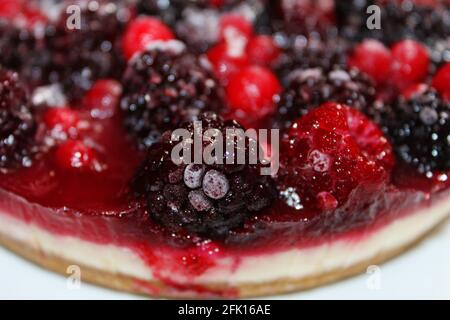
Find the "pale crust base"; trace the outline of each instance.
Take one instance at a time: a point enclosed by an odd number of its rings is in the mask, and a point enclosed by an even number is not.
[[[430,231],[407,244],[399,248],[381,253],[370,259],[347,268],[337,269],[326,273],[304,278],[289,278],[281,279],[264,283],[255,283],[241,284],[236,287],[231,287],[225,284],[220,285],[204,286],[212,292],[234,292],[237,297],[251,297],[272,295],[309,289],[340,280],[365,272],[368,266],[380,264],[400,254],[414,246],[433,232],[443,224],[440,223]],[[145,295],[150,295],[158,297],[181,298],[199,298],[198,294],[194,294],[190,292],[179,291],[158,281],[150,281],[146,283],[133,277],[110,273],[100,270],[84,266],[80,266],[82,271],[82,281],[95,284],[122,291]],[[0,244],[10,250],[42,267],[67,276],[66,270],[68,266],[76,264],[60,257],[48,255],[42,252],[10,238],[0,235]],[[209,296],[212,294],[205,294]]]

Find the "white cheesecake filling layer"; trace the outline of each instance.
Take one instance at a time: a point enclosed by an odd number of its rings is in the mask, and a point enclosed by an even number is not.
[[[258,283],[272,281],[285,278],[305,278],[348,267],[370,260],[378,255],[407,245],[423,235],[450,215],[450,196],[431,207],[421,209],[416,212],[395,220],[379,229],[370,231],[354,239],[342,239],[308,248],[295,248],[280,252],[272,252],[267,254],[235,256],[225,256],[219,260],[217,266],[208,270],[203,274],[194,278],[185,278],[182,273],[176,274],[172,269],[168,275],[171,280],[183,283],[199,284],[226,283],[230,285],[236,285],[244,283]],[[138,254],[128,248],[111,245],[98,244],[70,236],[64,236],[52,234],[37,226],[14,218],[10,215],[0,211],[0,230],[1,234],[47,254],[56,256],[78,264],[98,269],[106,272],[121,274],[143,280],[155,280],[152,268],[141,259]],[[157,272],[164,274],[164,269]]]

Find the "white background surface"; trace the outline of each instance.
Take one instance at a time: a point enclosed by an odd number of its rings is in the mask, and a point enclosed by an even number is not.
[[[375,275],[366,274],[324,287],[301,293],[272,297],[278,299],[446,299],[450,299],[450,223],[447,224],[416,247],[397,258],[381,266],[379,272]],[[140,299],[141,297],[117,292],[82,283],[80,289],[68,289],[67,280],[63,277],[41,269],[0,247],[0,299]],[[379,279],[379,287],[377,290],[376,279]]]

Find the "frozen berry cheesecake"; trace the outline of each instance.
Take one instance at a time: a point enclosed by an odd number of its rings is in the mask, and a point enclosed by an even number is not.
[[[369,265],[381,263],[407,250],[444,222],[450,214],[450,9],[448,1],[391,0],[343,1],[196,0],[192,1],[120,0],[37,1],[11,0],[0,2],[0,244],[45,268],[65,274],[72,264],[81,267],[81,280],[121,290],[160,297],[242,297],[274,294],[311,288],[364,272]],[[174,161],[174,150],[178,147],[177,132],[184,132],[183,147],[195,143],[199,135],[202,150],[225,146],[216,137],[250,129],[277,133],[264,142],[250,137],[225,142],[227,153],[214,152],[215,161]],[[255,148],[263,154],[264,162],[233,162],[235,153],[241,152],[247,157]],[[368,6],[379,7],[380,28],[367,28]],[[271,172],[263,174],[269,163]]]

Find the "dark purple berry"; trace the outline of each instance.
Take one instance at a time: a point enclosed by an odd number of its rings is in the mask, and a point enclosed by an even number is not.
[[[332,101],[346,104],[369,114],[375,101],[375,89],[369,78],[355,69],[344,69],[340,67],[336,67],[327,72],[321,68],[299,69],[292,71],[287,77],[285,90],[278,104],[278,110],[275,120],[275,127],[287,128],[302,115],[306,114],[307,111],[324,103]]]
[[[450,170],[450,101],[444,101],[434,90],[430,89],[428,91],[414,95],[409,100],[401,97],[398,100],[392,107],[393,112],[389,114],[384,120],[387,126],[389,134],[392,139],[395,150],[399,158],[416,168],[420,172],[432,177],[433,171],[446,171]]]
[[[219,112],[224,109],[223,90],[210,71],[202,63],[200,58],[185,52],[177,52],[171,48],[166,48],[165,50],[157,49],[148,50],[131,61],[126,70],[122,82],[124,87],[121,102],[121,108],[124,113],[124,123],[129,132],[136,136],[141,146],[148,146],[154,143],[164,131],[176,128],[180,123],[194,119],[203,111],[212,111]]]
[[[31,165],[31,158],[34,152],[35,144],[35,137],[37,126],[33,111],[31,109],[27,93],[24,87],[19,81],[18,74],[0,67],[0,170],[23,166],[28,167]]]
[[[170,232],[181,232],[196,233],[207,237],[216,238],[223,238],[234,228],[241,226],[248,219],[270,205],[277,195],[276,188],[270,176],[265,176],[260,173],[261,166],[245,164],[225,164],[229,155],[224,155],[223,164],[174,164],[171,159],[172,149],[179,141],[171,141],[171,130],[162,135],[161,140],[149,147],[146,158],[137,172],[133,183],[133,187],[138,196],[145,198],[148,203],[148,212],[155,221],[162,225]],[[203,134],[208,129],[217,129],[226,137],[226,129],[242,129],[235,121],[225,121],[214,113],[205,113],[200,116]],[[191,122],[182,126],[192,133],[194,128]],[[232,146],[237,154],[240,146],[236,139]],[[245,154],[249,154],[249,142],[247,140]],[[209,142],[204,142],[203,147],[209,146]]]

